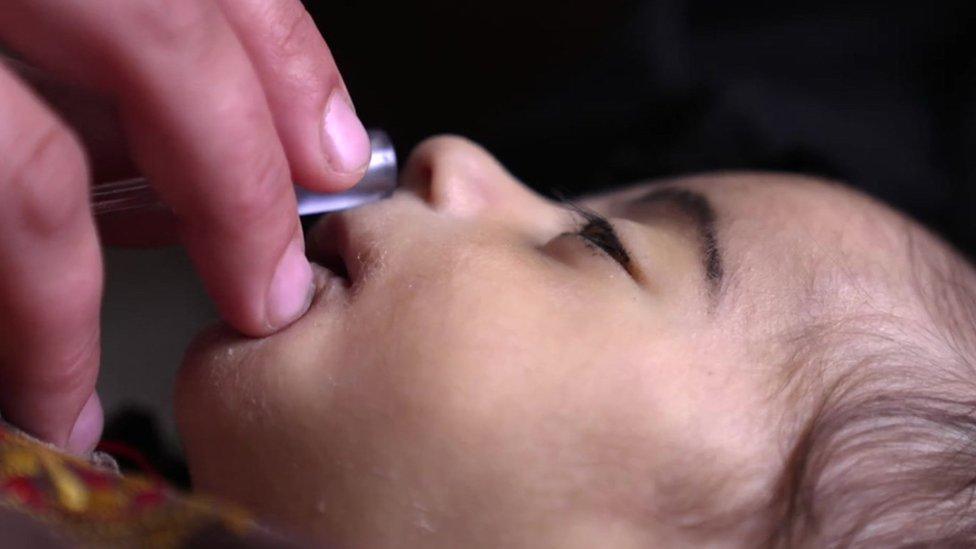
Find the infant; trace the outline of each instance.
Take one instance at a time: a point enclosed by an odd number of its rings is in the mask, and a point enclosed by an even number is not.
[[[548,201],[514,179],[485,151],[462,139],[441,136],[419,146],[406,166],[401,189],[390,200],[325,218],[308,236],[308,254],[317,264],[317,293],[309,313],[283,332],[255,341],[218,327],[202,335],[188,353],[177,388],[178,420],[196,489],[239,503],[283,528],[337,547],[717,547],[951,544],[976,544],[973,492],[976,481],[976,279],[970,266],[949,247],[905,216],[837,184],[794,175],[767,173],[707,174],[644,184],[570,203]]]

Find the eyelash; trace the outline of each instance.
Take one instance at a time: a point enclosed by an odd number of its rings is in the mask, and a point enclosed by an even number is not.
[[[581,238],[588,245],[596,247],[629,272],[631,260],[629,254],[617,235],[613,227],[607,219],[594,212],[576,207],[573,208],[582,218],[580,225],[572,234]]]

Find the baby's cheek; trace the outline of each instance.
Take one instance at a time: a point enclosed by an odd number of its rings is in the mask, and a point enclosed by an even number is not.
[[[199,337],[187,353],[176,385],[175,408],[179,428],[196,488],[258,509],[273,491],[270,481],[291,457],[279,444],[283,438],[298,436],[306,441],[308,434],[292,432],[293,418],[307,414],[302,402],[295,402],[292,371],[303,371],[300,362],[313,354],[296,345],[296,340],[283,334],[264,339],[246,339],[225,328],[214,328]]]
[[[177,412],[187,425],[195,426],[209,420],[209,415],[224,414],[240,409],[242,403],[255,400],[256,389],[252,375],[255,359],[266,345],[266,341],[249,339],[238,335],[226,326],[221,325],[210,328],[198,336],[187,351],[177,380],[176,393]]]

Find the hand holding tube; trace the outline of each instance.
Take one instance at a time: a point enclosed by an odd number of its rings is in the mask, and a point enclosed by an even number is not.
[[[304,313],[310,301],[312,272],[303,252],[304,245],[292,180],[315,192],[340,192],[354,185],[364,174],[370,157],[368,136],[357,116],[330,52],[299,0],[7,0],[0,11],[0,40],[29,63],[60,79],[111,99],[125,136],[132,163],[153,182],[153,190],[176,215],[181,236],[224,320],[248,335],[263,336],[282,328]],[[10,67],[0,63],[0,409],[5,419],[49,441],[83,453],[95,443],[102,425],[101,408],[94,390],[99,360],[99,311],[103,279],[99,241],[89,203],[89,160],[76,134]]]

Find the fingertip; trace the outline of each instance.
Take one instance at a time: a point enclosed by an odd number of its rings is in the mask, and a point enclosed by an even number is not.
[[[340,184],[351,186],[358,180],[368,167],[371,156],[371,146],[369,136],[364,126],[356,114],[349,100],[341,90],[337,89],[331,94],[325,109],[322,128],[322,150],[329,168],[338,179]]]
[[[302,316],[309,309],[314,293],[314,285],[313,274],[310,263],[304,254],[304,246],[300,236],[290,244],[277,265],[269,287],[266,308],[268,329],[273,332],[287,326]]]
[[[82,408],[70,432],[66,445],[66,449],[73,454],[85,456],[92,452],[100,439],[104,422],[104,413],[97,393],[93,392]]]

